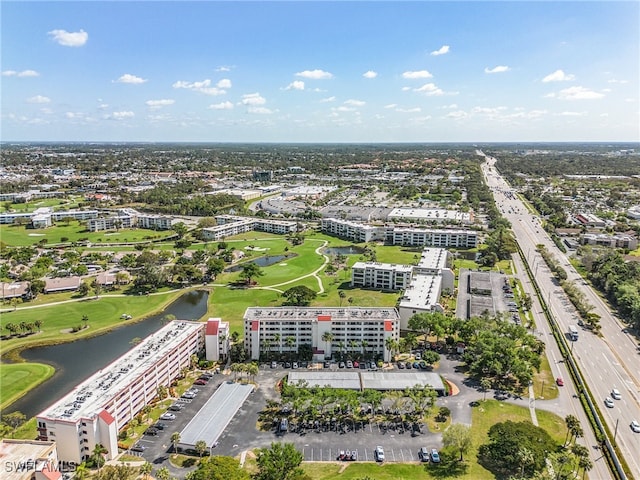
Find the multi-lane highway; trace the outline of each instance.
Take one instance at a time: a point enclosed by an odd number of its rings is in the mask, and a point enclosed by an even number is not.
[[[562,330],[568,333],[569,325],[577,325],[579,317],[573,306],[537,251],[537,245],[543,244],[562,265],[571,280],[583,291],[590,304],[594,305],[594,310],[601,318],[601,336],[579,328],[579,339],[574,342],[568,340],[574,358],[582,372],[610,430],[615,436],[615,441],[636,479],[640,477],[640,433],[633,432],[630,427],[631,420],[640,421],[640,352],[638,348],[638,339],[630,335],[601,299],[589,286],[570,264],[565,254],[559,250],[543,229],[539,218],[531,213],[494,168],[495,159],[486,155],[483,170],[486,182],[493,192],[496,203],[503,216],[511,222],[514,235],[524,254],[546,303]],[[606,407],[604,402],[614,388],[620,391],[622,397],[614,402],[613,408]],[[583,429],[589,429],[589,425],[583,422]]]

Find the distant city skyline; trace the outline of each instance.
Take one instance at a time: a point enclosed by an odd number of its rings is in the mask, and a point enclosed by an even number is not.
[[[1,141],[254,142],[318,143],[363,142],[640,142],[640,3],[634,1],[540,2],[306,2],[93,2],[32,2],[2,1],[1,111]]]

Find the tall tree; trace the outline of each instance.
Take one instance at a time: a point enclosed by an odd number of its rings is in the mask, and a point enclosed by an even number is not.
[[[171,441],[173,448],[174,453],[178,452],[177,451],[177,446],[179,443],[181,439],[181,436],[179,432],[173,432],[171,436]]]
[[[264,448],[260,449],[257,457],[258,473],[253,476],[254,480],[290,480],[307,478],[300,466],[304,456],[296,449],[292,443],[278,443],[272,442],[270,448]]]
[[[195,470],[187,474],[186,480],[249,480],[250,477],[246,470],[240,467],[239,462],[235,458],[224,456],[213,456],[201,460]]]
[[[207,445],[206,441],[202,440],[199,440],[195,442],[194,448],[201,458],[207,450]]]
[[[451,424],[443,433],[442,439],[444,447],[452,447],[460,452],[460,461],[463,461],[463,455],[468,451],[472,444],[471,429],[468,425],[461,424],[455,423],[457,424]]]
[[[259,277],[264,275],[264,274],[260,267],[256,263],[252,262],[249,262],[243,265],[243,269],[239,276],[244,279],[245,279],[246,283],[250,285],[255,277]]]

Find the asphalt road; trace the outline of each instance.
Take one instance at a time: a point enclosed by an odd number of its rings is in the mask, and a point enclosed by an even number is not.
[[[487,183],[492,190],[497,204],[502,213],[511,223],[514,234],[533,272],[539,288],[553,315],[563,331],[568,331],[569,325],[577,325],[578,314],[536,250],[536,245],[543,244],[556,258],[567,272],[569,279],[574,280],[601,317],[601,338],[586,330],[580,332],[578,341],[572,343],[572,353],[596,399],[611,432],[615,432],[615,439],[625,459],[635,476],[640,478],[640,434],[633,432],[630,427],[631,420],[640,421],[640,356],[637,349],[638,340],[630,335],[591,288],[587,285],[570,264],[565,254],[558,249],[540,225],[540,219],[531,214],[517,196],[507,194],[512,190],[500,175],[492,167],[496,160],[488,157],[488,161],[483,166]],[[622,399],[615,401],[614,409],[605,407],[603,401],[615,387],[622,393]],[[587,423],[583,422],[583,428],[589,428]],[[547,321],[540,319],[538,326]]]

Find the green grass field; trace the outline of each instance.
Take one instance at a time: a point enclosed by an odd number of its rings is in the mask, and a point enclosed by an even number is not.
[[[121,229],[117,231],[88,232],[85,222],[71,221],[67,226],[64,221],[45,229],[28,229],[24,226],[14,225],[0,225],[0,237],[4,243],[10,246],[26,246],[36,244],[42,240],[47,240],[48,245],[61,243],[63,237],[68,238],[67,242],[73,242],[86,238],[92,243],[97,245],[102,244],[136,242],[147,240],[155,240],[164,238],[174,233],[173,231],[156,231],[144,229]]]
[[[42,364],[30,363],[18,363],[14,364],[4,364],[0,365],[0,411],[40,383],[50,377],[55,373],[55,369],[51,366]]]

